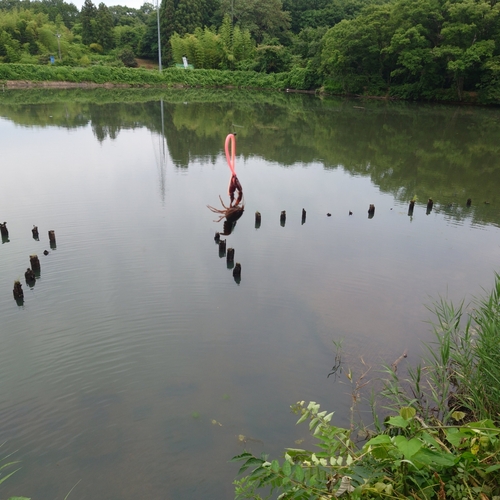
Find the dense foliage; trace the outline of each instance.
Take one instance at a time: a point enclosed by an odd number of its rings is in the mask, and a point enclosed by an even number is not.
[[[291,81],[290,88],[323,89],[333,93],[370,95],[411,99],[488,102],[500,103],[500,2],[483,0],[264,0],[162,0],[158,13],[152,3],[145,3],[139,10],[118,5],[111,7],[86,0],[79,13],[74,5],[61,0],[0,0],[0,62],[84,66],[99,64],[135,67],[137,57],[158,59],[158,19],[160,24],[162,66],[181,64],[184,55],[196,69],[242,69],[268,73],[299,72],[298,85]]]

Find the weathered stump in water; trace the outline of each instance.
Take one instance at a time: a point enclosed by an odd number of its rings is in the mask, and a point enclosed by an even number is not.
[[[20,281],[16,281],[14,282],[13,295],[16,300],[22,300],[24,296],[24,295]]]
[[[412,216],[413,214],[415,202],[416,201],[412,200],[409,205],[408,212],[408,216]]]
[[[284,227],[286,222],[286,211],[282,211],[280,217],[280,223],[282,227]]]
[[[261,224],[261,213],[257,211],[255,213],[255,227],[256,229],[260,228]]]
[[[3,238],[8,238],[9,235],[8,230],[6,226],[7,223],[5,222],[1,223],[0,224],[0,233]]]
[[[30,257],[31,269],[35,272],[40,272],[41,268],[39,259],[37,255],[31,255]]]
[[[229,264],[233,262],[234,262],[234,256],[235,250],[232,248],[228,248],[227,251],[227,263]]]
[[[56,243],[55,234],[54,230],[49,230],[48,233],[49,238],[50,246],[52,249],[56,248]]]
[[[236,263],[234,268],[233,271],[233,277],[236,283],[239,284],[241,280],[241,265],[240,263]]]
[[[468,198],[466,202],[466,206],[469,207],[470,207],[472,202],[471,198]]]
[[[306,212],[304,208],[302,209],[302,213],[301,224],[303,225],[306,221]]]
[[[216,232],[214,238],[215,243],[218,244],[220,240],[220,233],[218,232]]]
[[[370,204],[369,206],[368,213],[368,218],[373,218],[375,213],[375,208],[374,204]]]
[[[428,216],[431,212],[433,207],[433,201],[430,197],[427,204],[427,208],[426,213]]]
[[[36,277],[34,272],[32,269],[28,268],[27,269],[25,273],[25,279],[27,284],[33,283],[36,281]]]
[[[220,240],[219,243],[219,257],[223,258],[226,253],[226,240]]]
[[[39,240],[39,236],[38,227],[34,225],[32,231],[33,239],[37,240],[37,241]]]

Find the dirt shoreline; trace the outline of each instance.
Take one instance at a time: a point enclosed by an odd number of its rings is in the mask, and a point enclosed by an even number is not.
[[[8,80],[2,84],[3,87],[9,89],[45,88],[60,89],[85,88],[91,89],[94,88],[126,88],[139,87],[139,85],[108,83],[101,84],[90,82],[76,82],[54,81],[42,81],[12,80]],[[140,87],[152,87],[149,85],[140,85]]]

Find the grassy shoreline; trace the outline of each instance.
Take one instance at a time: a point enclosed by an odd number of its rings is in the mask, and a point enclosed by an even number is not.
[[[120,88],[129,87],[197,87],[252,88],[264,90],[309,90],[298,81],[292,82],[294,73],[285,73],[267,74],[248,71],[190,70],[174,68],[169,68],[159,72],[153,70],[129,68],[98,66],[88,67],[46,66],[15,64],[0,64],[0,84],[8,88],[48,87],[57,88],[71,88],[116,87]]]
[[[108,89],[147,88],[156,89],[184,89],[193,88],[270,91],[327,95],[352,98],[372,99],[386,101],[405,100],[389,93],[382,95],[341,94],[330,90],[332,82],[326,80],[321,88],[311,89],[309,82],[311,78],[311,71],[304,68],[297,68],[285,73],[259,73],[252,71],[242,71],[170,68],[165,69],[161,72],[153,69],[104,66],[76,67],[66,66],[43,66],[31,64],[15,64],[5,63],[0,65],[0,90],[11,89],[94,89],[101,88]],[[496,106],[496,103],[481,103],[475,94],[464,94],[464,99],[459,102],[451,94],[440,100],[435,99],[431,102],[461,105],[481,105]],[[425,99],[420,102],[430,102]]]

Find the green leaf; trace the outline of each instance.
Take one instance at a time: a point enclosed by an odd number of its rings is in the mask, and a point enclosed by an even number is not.
[[[409,420],[415,416],[416,415],[416,411],[414,408],[410,407],[402,407],[399,412],[401,417],[405,420]]]
[[[238,461],[245,460],[253,456],[252,454],[247,452],[243,452],[242,454],[235,456],[230,460],[228,461],[230,462],[234,462]]]
[[[464,439],[470,439],[470,436],[471,437],[469,433],[462,432],[455,428],[450,428],[445,431],[447,440],[455,447],[459,447],[462,443]]]
[[[293,468],[293,475],[296,481],[301,482],[304,480],[305,475],[303,470],[301,466],[297,464]]]
[[[452,413],[451,416],[455,421],[459,421],[464,419],[467,413],[459,411],[456,411]]]
[[[399,451],[403,454],[406,459],[409,459],[422,448],[423,445],[422,442],[417,439],[413,438],[409,440],[403,436],[397,436],[394,438],[394,442]]]
[[[308,418],[309,414],[309,412],[308,411],[304,411],[304,412],[297,422],[297,424],[299,424],[303,422]]]
[[[441,449],[441,445],[439,443],[431,434],[427,432],[423,432],[422,434],[421,432],[421,438],[425,443],[434,447],[438,449],[439,450]]]
[[[446,467],[450,467],[454,465],[456,460],[454,455],[443,451],[441,452],[434,451],[426,448],[421,448],[412,458],[412,462],[417,462],[424,465],[437,465]]]
[[[277,460],[273,460],[270,467],[271,471],[275,473],[279,473],[278,472],[280,468],[279,463]]]
[[[257,465],[261,466],[264,462],[264,460],[256,458],[257,457],[253,457],[249,459],[239,468],[238,474],[240,474],[253,465]]]
[[[387,420],[388,424],[394,426],[394,427],[405,428],[409,425],[409,421],[400,416],[393,416],[395,417],[391,417]]]
[[[382,444],[392,444],[392,440],[391,439],[388,435],[382,434],[377,436],[376,436],[368,441],[365,445],[365,447],[377,445]]]
[[[284,475],[288,477],[290,476],[292,471],[291,466],[289,462],[284,462],[283,466],[282,467],[282,471]]]
[[[317,423],[319,422],[319,418],[315,417],[316,418],[313,418],[309,424],[309,430],[312,430]]]
[[[500,464],[496,464],[491,466],[486,469],[485,468],[485,473],[487,473],[487,474],[495,471],[499,469],[500,469]]]

